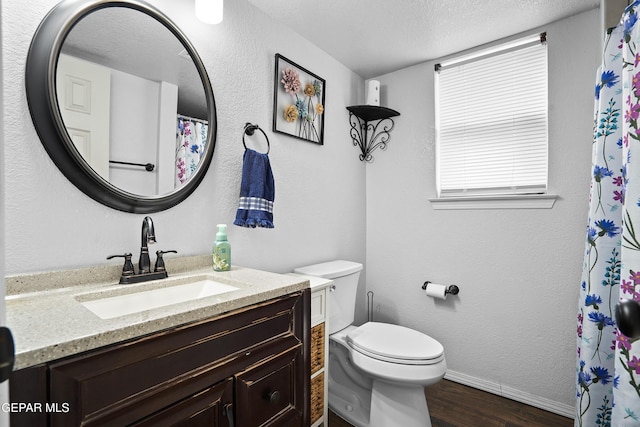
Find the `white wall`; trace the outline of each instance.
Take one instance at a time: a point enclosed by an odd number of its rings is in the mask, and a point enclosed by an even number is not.
[[[218,137],[211,167],[199,188],[183,203],[166,211],[153,214],[158,242],[152,249],[177,249],[182,256],[211,252],[217,223],[228,223],[234,264],[286,273],[301,265],[337,258],[344,258],[364,262],[365,242],[365,170],[350,142],[347,106],[356,103],[363,80],[319,49],[274,21],[243,0],[226,1],[224,22],[216,27],[202,24],[193,16],[193,1],[152,0],[153,4],[164,12],[181,27],[200,53],[213,84],[218,116]],[[29,1],[28,6],[21,0],[3,1],[2,51],[6,58],[2,83],[6,94],[5,127],[2,135],[7,147],[4,159],[6,194],[5,216],[6,274],[14,274],[104,264],[107,255],[132,252],[137,256],[140,244],[140,229],[143,216],[116,211],[97,203],[76,189],[56,168],[41,145],[30,118],[24,88],[25,61],[30,41],[38,24],[58,0]],[[320,146],[271,132],[275,53],[280,53],[326,79],[325,146]],[[248,229],[232,226],[237,206],[243,153],[242,134],[244,122],[257,123],[268,133],[271,143],[271,160],[276,182],[276,195],[274,213],[275,229]]]
[[[159,119],[158,130],[158,145],[156,162],[157,174],[157,194],[165,194],[174,190],[176,178],[176,160],[175,156],[176,146],[176,125],[178,86],[169,82],[163,81],[159,87],[159,96],[158,115]]]
[[[157,161],[159,144],[159,122],[161,107],[161,89],[162,83],[154,81],[114,69],[110,69],[111,77],[109,153],[109,160],[146,164],[153,163],[157,167],[151,172],[147,171],[144,167],[113,164],[109,164],[109,182],[118,187],[131,193],[149,195],[158,194],[157,175],[162,172],[167,172],[173,177],[173,168],[169,171],[162,171]],[[174,142],[173,147],[167,150],[172,153],[175,149],[175,127],[171,133]]]
[[[434,210],[428,200],[436,195],[433,89],[433,61],[379,77],[382,86],[383,104],[400,112],[387,152],[376,152],[375,162],[367,166],[367,289],[375,292],[376,320],[390,320],[430,334],[444,345],[449,369],[496,385],[573,406],[574,398],[577,301],[584,243],[591,164],[593,93],[595,74],[600,59],[599,12],[594,10],[545,26],[549,42],[549,174],[550,192],[561,196],[552,209],[528,210]],[[420,286],[426,281],[460,285],[460,295],[443,301],[426,297]]]

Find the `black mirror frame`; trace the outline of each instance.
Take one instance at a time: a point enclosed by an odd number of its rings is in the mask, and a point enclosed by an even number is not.
[[[202,60],[191,43],[179,28],[167,17],[149,4],[139,0],[120,1],[102,0],[63,0],[50,11],[40,24],[31,42],[26,63],[26,93],[31,117],[39,137],[45,149],[58,168],[74,185],[91,198],[105,205],[118,210],[134,213],[151,213],[161,211],[176,205],[188,197],[198,186],[207,172],[214,152],[217,130],[216,108],[212,87]],[[198,71],[205,91],[208,113],[209,131],[204,155],[198,168],[186,184],[165,195],[157,196],[142,196],[123,191],[108,182],[93,170],[76,150],[64,125],[57,101],[55,80],[59,53],[66,37],[77,22],[89,13],[108,7],[124,7],[140,11],[154,18],[174,34],[186,49]]]

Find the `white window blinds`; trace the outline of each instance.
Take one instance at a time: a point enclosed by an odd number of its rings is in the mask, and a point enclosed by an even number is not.
[[[547,119],[547,53],[544,33],[533,38],[521,40],[470,56],[465,56],[437,66],[435,74],[437,154],[437,177],[438,197],[538,193],[545,193],[547,186],[548,132]]]

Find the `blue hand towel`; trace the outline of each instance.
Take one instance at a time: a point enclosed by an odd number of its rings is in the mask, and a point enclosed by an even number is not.
[[[275,187],[274,180],[268,154],[260,153],[250,149],[246,149],[243,158],[243,164],[239,206],[237,212],[234,224],[240,226],[253,228],[257,227],[274,228],[273,219],[273,204],[275,196]]]

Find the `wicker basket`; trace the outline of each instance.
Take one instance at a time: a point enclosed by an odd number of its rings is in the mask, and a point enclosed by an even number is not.
[[[325,350],[324,346],[325,340],[325,323],[321,323],[312,328],[311,335],[311,373],[313,374],[321,369],[324,365],[324,354]]]
[[[324,408],[324,371],[316,376],[311,380],[311,424],[315,423],[319,418],[323,416]],[[324,421],[326,424],[327,420]]]

